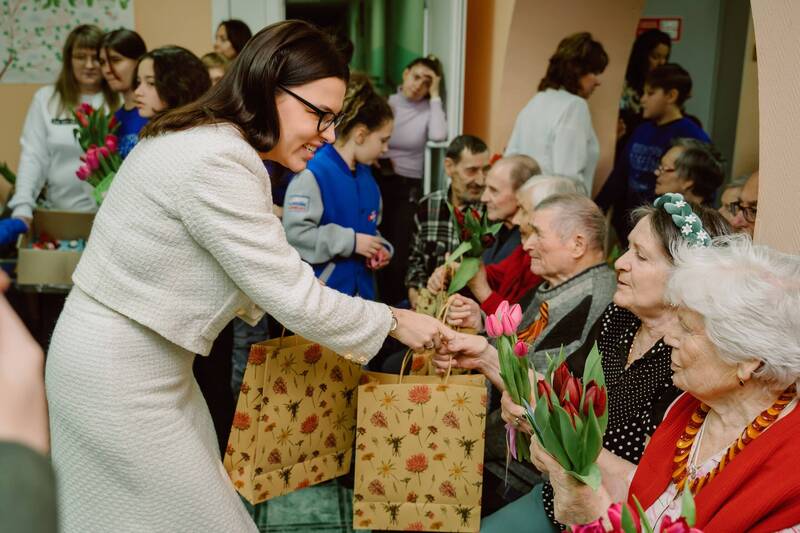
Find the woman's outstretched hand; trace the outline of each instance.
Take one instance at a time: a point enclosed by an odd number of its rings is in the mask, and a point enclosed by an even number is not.
[[[405,309],[391,308],[397,320],[397,327],[392,336],[413,350],[439,349],[442,344],[450,341],[455,334],[452,330],[431,316],[421,314]]]

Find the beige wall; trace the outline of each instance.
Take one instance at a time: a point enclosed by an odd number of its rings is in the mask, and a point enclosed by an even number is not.
[[[198,54],[209,52],[212,46],[211,25],[211,0],[137,0],[133,4],[135,10],[134,15],[135,30],[141,34],[150,49],[167,44],[175,44],[183,46]],[[29,84],[0,84],[0,98],[4,126],[0,130],[0,161],[6,161],[13,170],[17,168],[19,156],[19,139],[25,116],[33,94],[41,86]]]
[[[562,37],[580,31],[590,31],[604,46],[610,58],[610,64],[601,78],[603,84],[589,100],[594,126],[600,140],[601,155],[594,186],[600,187],[612,168],[619,100],[627,61],[644,0],[547,0],[491,1],[473,0],[469,2],[468,13],[465,108],[465,132],[483,136],[493,151],[501,152],[509,137],[517,114],[532,96],[547,67],[548,60]],[[471,88],[470,83],[478,83],[477,87]]]
[[[800,204],[800,151],[798,147],[797,126],[800,121],[800,101],[797,97],[797,88],[800,83],[800,72],[786,66],[800,64],[800,49],[797,45],[797,29],[800,25],[800,3],[795,0],[751,0],[757,42],[760,121],[760,181],[757,224],[755,230],[755,240],[796,255],[800,253],[800,214],[797,209]]]
[[[758,66],[755,55],[756,51],[753,22],[751,17],[748,27],[743,62],[742,79],[735,143],[732,164],[732,177],[748,175],[758,168],[759,156],[759,120],[758,97]]]

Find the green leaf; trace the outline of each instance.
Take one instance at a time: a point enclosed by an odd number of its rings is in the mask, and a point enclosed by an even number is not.
[[[585,422],[584,431],[583,453],[582,462],[579,468],[590,464],[594,464],[601,451],[603,444],[603,435],[600,430],[599,424],[597,418],[591,409]]]
[[[581,449],[577,431],[572,425],[569,414],[564,409],[560,407],[554,409],[554,415],[557,419],[559,423],[559,429],[562,443],[573,469],[576,465],[580,465],[580,461]]]
[[[500,229],[501,228],[503,223],[499,222],[492,225],[487,228],[486,233],[487,234],[495,235]]]
[[[596,491],[600,487],[602,479],[601,473],[598,466],[593,463],[583,472],[567,471],[568,474],[587,485]]]
[[[451,264],[455,261],[459,259],[464,253],[468,252],[471,248],[471,244],[468,242],[462,242],[454,251],[452,254],[450,254],[444,264],[447,265]]]
[[[558,437],[555,433],[552,427],[552,419],[550,424],[543,428],[543,446],[547,452],[551,454],[559,463],[563,468],[568,469],[570,468],[570,461]]]
[[[693,497],[690,490],[684,490],[682,497],[682,507],[681,516],[685,518],[688,525],[692,528],[695,524],[696,518],[695,505]]]
[[[585,364],[583,378],[585,383],[587,383],[593,379],[599,386],[605,386],[605,380],[602,368],[602,357],[599,351],[597,343],[595,342],[589,354]]]
[[[640,520],[641,528],[643,533],[654,533],[653,528],[650,524],[642,507],[635,495],[634,494],[633,498]]]
[[[626,502],[622,502],[621,525],[624,533],[638,533],[637,528],[629,507]]]
[[[464,258],[452,279],[448,291],[448,295],[454,294],[463,288],[475,275],[478,271],[480,267],[480,260],[476,258]]]

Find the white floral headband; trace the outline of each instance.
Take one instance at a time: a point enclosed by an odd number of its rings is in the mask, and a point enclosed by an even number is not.
[[[666,193],[655,200],[653,205],[657,208],[663,208],[671,217],[673,222],[680,231],[682,236],[692,246],[705,247],[711,245],[711,238],[704,229],[699,217],[693,212],[689,204],[685,200],[682,194],[678,193]]]

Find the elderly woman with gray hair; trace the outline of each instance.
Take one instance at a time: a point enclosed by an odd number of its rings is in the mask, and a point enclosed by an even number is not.
[[[708,533],[738,531],[759,532],[800,531],[800,470],[796,469],[796,443],[800,437],[800,413],[797,409],[796,386],[800,373],[800,258],[752,244],[747,236],[716,239],[711,247],[679,250],[675,258],[676,266],[667,287],[667,300],[677,308],[677,318],[664,337],[672,350],[673,383],[685,392],[674,402],[651,439],[638,466],[616,460],[610,462],[605,451],[598,460],[604,483],[597,492],[576,482],[539,446],[532,445],[533,460],[549,473],[556,493],[556,515],[563,521],[583,524],[603,515],[610,502],[637,497],[652,524],[659,524],[664,517],[676,518],[680,513],[681,492],[688,490],[695,496],[696,527]]]
[[[615,263],[617,281],[612,303],[607,307],[581,347],[568,352],[567,364],[575,375],[581,375],[590,348],[596,341],[602,355],[602,364],[608,390],[608,427],[604,438],[605,456],[610,463],[635,464],[640,460],[646,442],[662,419],[667,408],[680,392],[672,384],[670,361],[671,347],[665,343],[664,337],[674,319],[674,312],[665,295],[669,275],[674,265],[673,250],[686,241],[680,229],[674,225],[672,216],[663,208],[644,206],[633,212],[634,228],[629,235],[630,247]],[[501,531],[515,529],[533,532],[560,531],[564,527],[555,520],[552,485],[545,481],[534,486],[532,491],[483,521],[482,531]],[[446,348],[453,353],[457,365],[479,369],[491,379],[499,379],[498,360],[479,350],[478,345],[467,348],[457,345],[463,337],[459,333]],[[731,228],[719,214],[712,209],[690,205],[707,235],[714,236],[731,234]],[[531,429],[524,420],[524,408],[514,404],[504,391],[502,403],[504,420],[530,433]],[[449,356],[442,355],[435,363],[443,368],[447,366]]]

